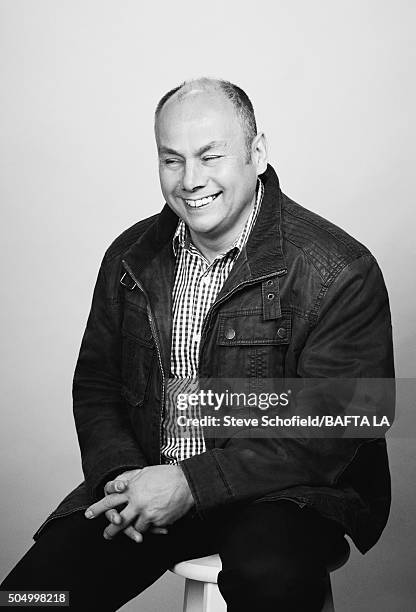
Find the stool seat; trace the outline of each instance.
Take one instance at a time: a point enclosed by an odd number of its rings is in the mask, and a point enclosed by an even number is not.
[[[177,563],[172,570],[172,572],[185,578],[198,581],[212,583],[217,583],[217,576],[222,567],[221,560],[218,554],[214,554],[214,555],[197,558]]]
[[[188,560],[177,563],[170,571],[186,579],[184,603],[184,612],[226,612],[226,607],[217,586],[217,576],[222,567],[221,559],[218,554]],[[327,590],[325,603],[322,612],[330,612],[334,611],[329,573],[343,566],[348,560],[350,553],[350,547],[348,541],[344,538],[338,542],[327,562],[328,573],[326,590]]]

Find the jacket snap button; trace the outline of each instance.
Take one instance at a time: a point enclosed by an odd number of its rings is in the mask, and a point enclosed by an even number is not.
[[[286,332],[285,328],[281,327],[282,328],[279,328],[277,332],[277,336],[280,338],[284,338],[286,336]]]
[[[276,295],[272,293],[269,293],[268,295],[267,293],[267,297],[269,300],[273,300],[275,296]]]
[[[232,328],[228,328],[225,332],[225,337],[230,340],[234,339],[236,334],[235,330]]]

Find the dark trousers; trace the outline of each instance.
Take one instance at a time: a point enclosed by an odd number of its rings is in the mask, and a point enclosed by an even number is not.
[[[122,533],[109,542],[101,535],[108,522],[103,516],[87,521],[81,512],[52,521],[39,538],[6,578],[0,588],[10,590],[70,590],[70,610],[87,611],[114,611],[143,591],[178,561],[219,552],[223,568],[218,577],[218,585],[230,612],[258,610],[262,612],[311,612],[320,610],[324,600],[326,561],[343,536],[343,530],[337,523],[324,519],[312,510],[300,507],[292,501],[270,501],[222,511],[208,520],[187,516],[171,526],[167,535],[146,534],[141,544],[135,543]]]

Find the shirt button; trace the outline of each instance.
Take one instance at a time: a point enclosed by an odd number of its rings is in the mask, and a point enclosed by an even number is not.
[[[282,338],[286,337],[286,332],[285,328],[281,327],[282,328],[279,328],[277,332],[277,336],[282,339]]]
[[[201,334],[199,333],[195,333],[193,337],[194,342],[199,342],[201,338]]]
[[[275,298],[275,294],[274,293],[271,293],[267,294],[267,299],[269,300],[273,300]]]
[[[269,279],[266,284],[268,286],[272,286],[273,284],[273,280]]]
[[[228,328],[227,330],[226,328],[225,335],[226,339],[231,340],[235,338],[236,334],[235,330],[232,328]]]

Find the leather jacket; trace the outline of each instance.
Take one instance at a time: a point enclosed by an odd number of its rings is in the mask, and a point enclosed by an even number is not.
[[[204,321],[200,350],[200,376],[223,378],[318,378],[327,377],[392,379],[394,375],[391,326],[388,298],[380,269],[368,249],[334,225],[292,201],[282,193],[272,166],[261,176],[265,189],[261,210],[249,239]],[[171,319],[171,299],[175,262],[171,242],[179,219],[166,204],[161,213],[139,222],[120,235],[108,249],[101,264],[74,377],[73,392],[75,421],[80,445],[85,481],[69,494],[36,532],[34,539],[51,520],[82,509],[103,496],[103,484],[121,471],[161,463],[161,417],[170,369]],[[195,499],[195,510],[204,518],[227,504],[285,498],[318,510],[322,515],[341,523],[360,551],[365,553],[378,539],[386,523],[390,505],[390,479],[385,438],[365,439],[342,438],[302,440],[278,438],[249,439],[235,437],[206,440],[207,451],[180,462]]]

